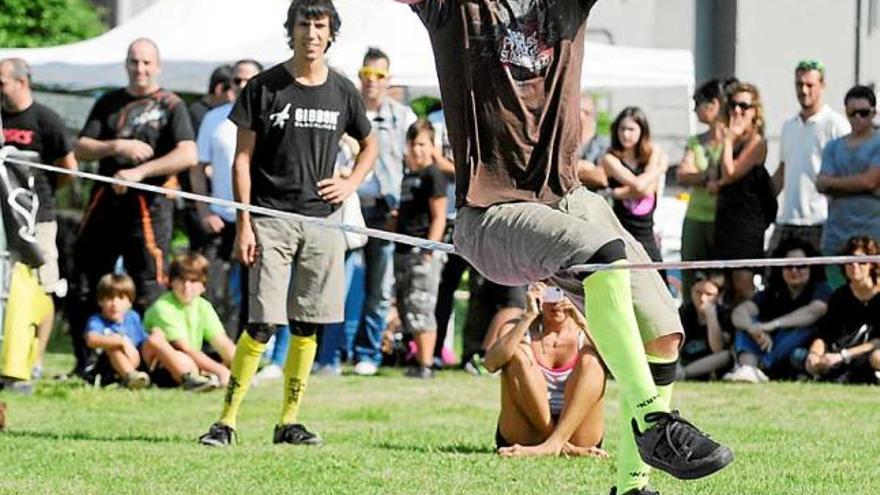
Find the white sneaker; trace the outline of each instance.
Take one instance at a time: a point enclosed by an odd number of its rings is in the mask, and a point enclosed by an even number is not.
[[[283,369],[279,366],[275,364],[270,364],[266,366],[255,375],[256,380],[260,382],[268,380],[277,380],[283,378]]]
[[[758,368],[754,368],[755,375],[757,376],[759,382],[766,383],[770,381],[768,376],[760,369]]]
[[[312,372],[313,375],[329,377],[338,377],[342,375],[342,371],[341,367],[332,365],[325,365],[321,366],[317,366]]]
[[[355,365],[354,369],[354,373],[359,376],[373,376],[377,374],[378,370],[378,366],[370,361],[360,361]]]
[[[758,374],[760,371],[755,367],[747,365],[740,365],[732,371],[724,375],[723,380],[732,382],[755,383],[759,383],[761,380]]]

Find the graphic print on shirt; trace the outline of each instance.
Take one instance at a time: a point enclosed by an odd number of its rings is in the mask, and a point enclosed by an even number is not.
[[[548,42],[543,9],[539,7],[537,2],[528,2],[532,5],[523,8],[528,10],[523,13],[510,12],[499,10],[498,15],[500,19],[513,17],[507,22],[500,39],[499,52],[500,61],[511,70],[515,78],[520,80],[533,77],[541,76],[554,60],[555,52],[554,47]]]
[[[4,137],[6,144],[10,145],[29,146],[33,144],[34,140],[34,130],[4,128],[3,131]]]
[[[272,128],[284,129],[287,125],[288,121],[293,118],[293,127],[303,129],[314,129],[332,131],[336,131],[341,111],[310,108],[296,108],[291,116],[291,103],[287,103],[281,110],[270,114],[269,119]]]
[[[269,115],[269,119],[272,124],[272,128],[277,127],[282,129],[286,126],[286,122],[290,119],[290,112],[291,104],[287,103],[284,108],[280,111]]]
[[[116,131],[117,138],[124,139],[136,139],[146,143],[155,148],[158,143],[162,128],[168,123],[169,118],[168,107],[161,102],[165,94],[161,92],[150,97],[138,99],[129,103],[120,111],[117,122]]]
[[[294,113],[294,125],[299,128],[309,128],[333,131],[337,130],[340,112],[331,110],[319,109],[315,109],[297,108]]]

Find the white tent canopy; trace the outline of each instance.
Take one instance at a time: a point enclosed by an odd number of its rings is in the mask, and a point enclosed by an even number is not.
[[[32,65],[35,82],[45,86],[76,90],[104,87],[123,86],[127,83],[123,65],[127,44],[139,37],[149,37],[159,44],[163,64],[162,85],[169,90],[199,93],[205,91],[210,72],[218,65],[243,58],[255,58],[269,65],[282,61],[290,55],[283,27],[289,0],[160,0],[127,22],[98,37],[81,42],[49,48],[17,49],[0,49],[0,58],[21,57]],[[334,0],[343,22],[339,39],[328,52],[332,66],[354,78],[367,46],[376,46],[387,52],[391,58],[395,84],[436,91],[437,83],[432,53],[427,34],[417,17],[405,6],[390,0]],[[692,54],[685,50],[665,50],[623,47],[587,42],[583,84],[585,88],[656,87],[692,88],[694,83],[694,66]]]

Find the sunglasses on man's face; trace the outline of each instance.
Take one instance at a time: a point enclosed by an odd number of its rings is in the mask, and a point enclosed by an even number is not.
[[[391,76],[388,70],[371,67],[364,66],[360,69],[358,75],[363,79],[368,80],[374,78],[378,80],[383,80]]]
[[[857,109],[847,113],[848,117],[852,118],[857,117],[865,119],[871,117],[874,112],[874,109]]]
[[[738,107],[743,113],[751,109],[755,106],[751,103],[739,101],[735,101],[731,100],[728,103],[732,111]]]
[[[805,265],[791,265],[783,267],[783,270],[792,271],[802,271],[807,269],[808,267]]]

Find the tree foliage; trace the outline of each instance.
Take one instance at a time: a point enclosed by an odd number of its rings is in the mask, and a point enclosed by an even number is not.
[[[101,11],[86,0],[0,0],[0,47],[33,47],[50,46],[74,42],[101,34],[106,28],[101,19]]]

